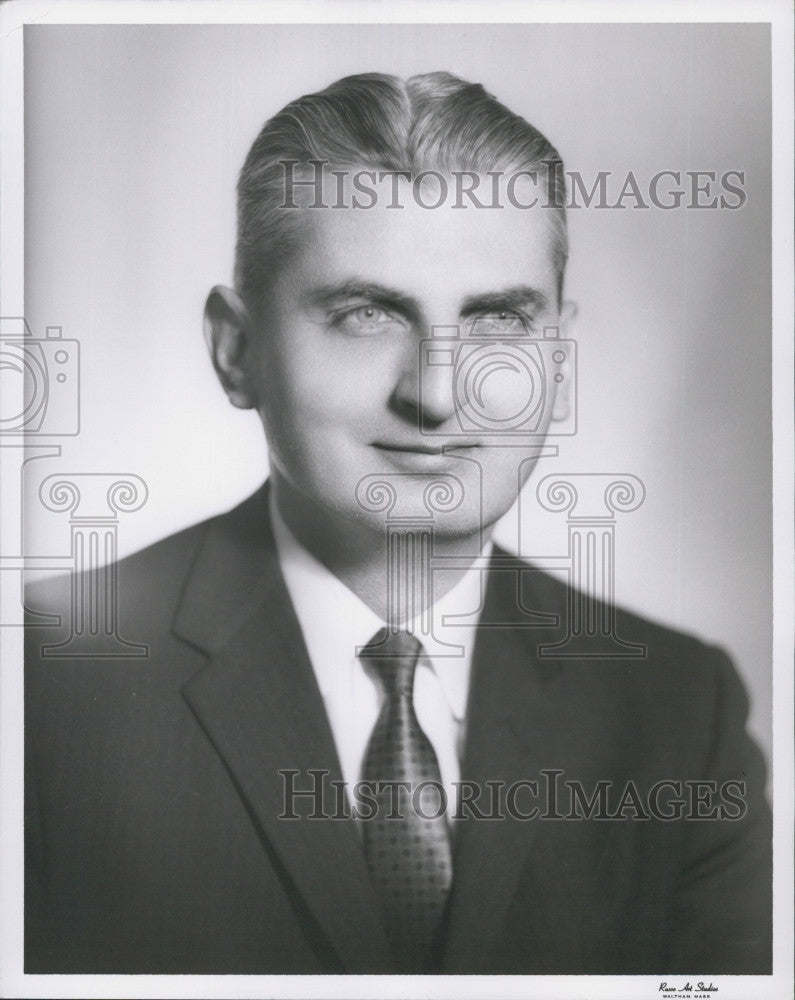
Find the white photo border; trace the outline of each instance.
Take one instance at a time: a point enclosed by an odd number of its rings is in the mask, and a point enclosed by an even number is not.
[[[112,2],[13,0],[0,6],[0,260],[2,264],[0,315],[24,315],[24,197],[23,38],[25,24],[175,24],[528,22],[537,23],[769,22],[772,34],[773,179],[772,196],[773,329],[774,545],[773,800],[775,804],[774,965],[773,976],[712,977],[719,1000],[781,1000],[792,995],[793,941],[793,612],[795,588],[792,512],[793,486],[793,186],[792,8],[788,0],[668,0],[661,2],[506,0],[487,2],[428,0],[386,0],[375,5],[364,0],[314,0],[210,3],[179,0],[120,0]],[[0,833],[3,842],[0,851],[0,995],[24,997],[370,997],[456,997],[637,998],[659,996],[660,976],[582,977],[455,976],[401,977],[313,976],[120,976],[24,975],[23,970],[23,836],[22,630],[0,628]]]

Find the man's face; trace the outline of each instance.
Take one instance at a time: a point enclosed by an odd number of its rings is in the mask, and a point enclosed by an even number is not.
[[[318,507],[374,528],[383,528],[385,512],[375,510],[366,486],[385,480],[398,492],[393,514],[427,516],[426,489],[435,477],[457,486],[462,502],[436,522],[437,531],[465,536],[493,523],[510,508],[532,467],[530,443],[541,444],[552,414],[557,387],[549,368],[529,392],[528,375],[520,360],[544,335],[544,327],[560,325],[557,276],[551,253],[550,213],[509,207],[493,210],[419,207],[405,191],[398,210],[382,202],[367,210],[300,209],[306,229],[298,254],[277,278],[258,317],[247,366],[275,470],[295,492]],[[511,436],[512,418],[528,402],[528,392],[536,404],[543,396],[533,437]],[[426,342],[433,332],[453,339],[439,352]]]

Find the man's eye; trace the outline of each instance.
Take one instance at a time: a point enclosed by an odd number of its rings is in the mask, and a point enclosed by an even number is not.
[[[473,318],[470,333],[474,336],[512,335],[517,336],[524,334],[530,329],[530,324],[527,318],[509,310],[499,310]]]
[[[339,313],[334,319],[334,326],[347,333],[360,335],[364,334],[384,332],[391,327],[399,324],[399,320],[383,309],[375,305],[363,305]]]

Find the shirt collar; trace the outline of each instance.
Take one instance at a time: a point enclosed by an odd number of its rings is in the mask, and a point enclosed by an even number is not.
[[[321,694],[325,698],[333,686],[339,682],[341,666],[351,667],[356,660],[356,649],[365,646],[385,624],[382,619],[305,548],[288,528],[279,511],[272,490],[270,498],[270,511],[279,562],[304,638]],[[457,583],[435,603],[432,613],[433,634],[440,642],[425,642],[427,663],[437,676],[452,714],[457,721],[462,721],[466,713],[472,652],[485,579],[483,569],[471,566]],[[467,616],[466,624],[449,624],[450,616]],[[444,655],[451,647],[463,649],[463,654]],[[490,556],[492,544],[488,542],[481,555]],[[422,635],[415,621],[415,634]]]

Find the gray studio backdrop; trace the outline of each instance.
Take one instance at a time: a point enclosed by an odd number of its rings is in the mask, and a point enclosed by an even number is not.
[[[364,25],[25,27],[25,311],[35,337],[54,324],[81,344],[81,432],[62,441],[62,457],[29,462],[24,476],[27,554],[68,553],[68,517],[41,508],[38,484],[52,472],[129,472],[145,479],[150,499],[140,511],[119,517],[119,544],[122,555],[237,502],[262,480],[268,462],[257,419],[229,407],[206,360],[200,325],[204,296],[213,282],[230,282],[234,239],[234,184],[245,154],[263,121],[291,99],[351,73],[377,70],[404,76],[442,68],[478,82],[541,129],[590,184],[600,171],[610,171],[613,200],[629,170],[643,183],[662,170],[743,171],[746,202],[739,210],[644,209],[571,210],[567,295],[579,301],[580,432],[537,469],[534,482],[548,472],[631,472],[644,480],[645,505],[617,521],[616,593],[620,603],[724,645],[733,654],[752,692],[752,727],[769,749],[771,692],[770,123],[769,33],[764,25]],[[566,552],[566,516],[539,511],[532,482],[521,512],[523,555]],[[517,547],[516,512],[499,527],[502,543]]]

